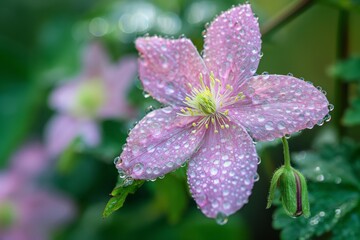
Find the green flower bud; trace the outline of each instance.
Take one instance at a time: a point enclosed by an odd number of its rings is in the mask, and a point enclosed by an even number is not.
[[[268,200],[267,209],[271,206],[275,190],[277,186],[280,190],[281,196],[281,200],[283,207],[285,211],[289,216],[296,217],[303,215],[307,218],[310,214],[310,210],[308,198],[307,186],[306,181],[303,175],[298,171],[291,167],[287,167],[283,166],[275,172],[273,177],[271,183]]]

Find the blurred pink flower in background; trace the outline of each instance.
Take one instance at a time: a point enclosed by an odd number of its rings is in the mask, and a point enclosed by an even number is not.
[[[47,162],[45,151],[40,144],[35,142],[26,145],[15,153],[10,160],[10,168],[1,172],[0,173],[0,239],[5,240],[34,240],[49,239],[49,234],[63,224],[71,220],[75,213],[75,208],[72,202],[66,197],[59,193],[40,188],[34,181],[38,175],[45,169]]]
[[[129,118],[135,115],[134,109],[132,109],[127,100],[127,93],[133,82],[137,67],[136,64],[136,58],[132,56],[125,56],[116,64],[111,63],[103,47],[98,43],[93,43],[85,49],[83,57],[83,64],[81,73],[76,77],[61,84],[50,94],[49,104],[51,108],[58,112],[50,121],[47,126],[45,139],[48,153],[53,157],[63,151],[76,137],[80,137],[87,145],[92,146],[99,144],[101,137],[101,133],[97,122],[102,119]]]

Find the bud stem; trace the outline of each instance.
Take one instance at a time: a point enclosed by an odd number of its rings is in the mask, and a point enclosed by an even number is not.
[[[290,159],[289,148],[287,140],[285,137],[282,137],[283,148],[284,154],[284,165],[287,170],[291,170],[291,164]]]

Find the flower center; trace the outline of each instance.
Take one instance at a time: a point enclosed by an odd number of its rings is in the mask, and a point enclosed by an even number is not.
[[[100,80],[101,79],[92,79],[85,82],[79,87],[74,109],[75,114],[78,114],[82,116],[94,116],[105,101],[105,90],[103,84]]]
[[[242,92],[235,95],[232,93],[234,88],[230,85],[228,83],[224,89],[221,80],[217,79],[211,71],[209,78],[210,80],[210,86],[206,86],[203,79],[203,75],[200,73],[199,79],[200,81],[200,88],[193,87],[189,82],[188,85],[191,89],[191,93],[187,95],[184,102],[187,107],[181,109],[181,113],[178,115],[185,116],[201,116],[200,121],[192,123],[194,127],[200,127],[205,126],[205,128],[209,128],[209,124],[212,124],[214,127],[214,132],[217,133],[218,132],[218,128],[222,129],[229,128],[230,119],[228,118],[228,114],[229,110],[225,108],[242,99],[245,97]],[[196,133],[196,130],[192,131]]]

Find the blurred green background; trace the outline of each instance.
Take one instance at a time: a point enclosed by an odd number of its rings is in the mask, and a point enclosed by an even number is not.
[[[50,160],[50,166],[36,178],[36,184],[45,189],[53,189],[67,196],[75,204],[76,212],[67,223],[60,226],[45,238],[58,239],[280,239],[312,238],[321,236],[325,239],[360,239],[359,230],[355,231],[360,225],[360,191],[357,185],[343,181],[341,186],[333,182],[319,183],[315,178],[310,190],[327,192],[329,199],[337,189],[349,189],[353,197],[329,204],[342,206],[352,202],[351,208],[334,224],[332,218],[319,229],[320,224],[311,225],[304,219],[288,219],[278,213],[273,224],[273,213],[275,209],[265,210],[268,187],[272,173],[282,162],[282,148],[277,141],[266,144],[258,144],[258,152],[263,160],[259,168],[260,180],[256,183],[249,201],[240,211],[231,217],[225,226],[221,226],[202,215],[189,195],[183,168],[155,182],[147,182],[133,195],[129,195],[122,209],[103,220],[102,213],[117,179],[117,172],[113,164],[113,158],[119,154],[127,136],[128,129],[147,112],[150,106],[157,107],[161,106],[150,98],[144,98],[139,80],[134,72],[132,85],[125,94],[132,107],[136,112],[136,116],[98,121],[102,134],[102,141],[97,147],[89,147],[78,141],[73,141],[62,154]],[[49,96],[59,83],[78,75],[82,68],[82,53],[86,47],[95,41],[103,45],[112,62],[116,62],[126,55],[138,56],[134,46],[134,39],[145,34],[178,37],[183,33],[202,51],[204,25],[221,12],[242,2],[231,0],[201,0],[197,1],[185,0],[122,1],[66,0],[41,1],[5,0],[0,3],[0,166],[4,174],[9,169],[11,158],[24,143],[35,139],[44,143],[45,125],[57,112],[49,107]],[[300,169],[309,170],[308,176],[314,174],[310,170],[324,163],[324,176],[335,174],[338,168],[351,169],[345,174],[353,174],[358,182],[360,170],[359,130],[360,116],[359,86],[360,74],[360,1],[340,0],[304,1],[280,0],[276,1],[252,0],[250,2],[263,30],[275,19],[297,6],[300,1],[309,5],[293,18],[283,20],[284,24],[263,36],[262,52],[263,56],[257,73],[267,72],[301,77],[326,91],[329,101],[335,105],[333,119],[322,127],[306,130],[289,140],[290,150],[313,157],[314,164],[305,166],[298,163]],[[336,226],[340,229],[349,229],[343,234]],[[326,168],[330,163],[334,168]]]

